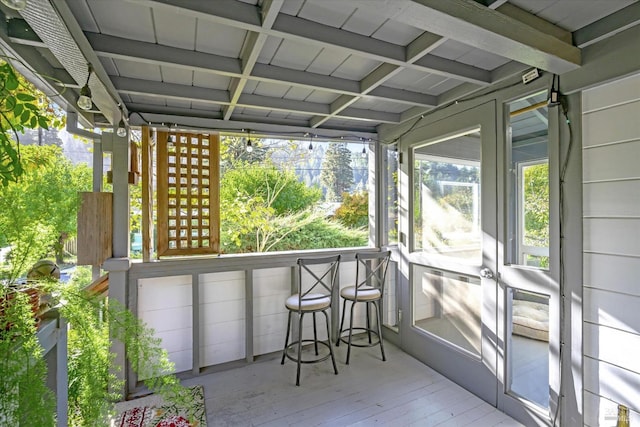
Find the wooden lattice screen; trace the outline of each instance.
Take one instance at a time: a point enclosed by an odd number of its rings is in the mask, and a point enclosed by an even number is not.
[[[157,132],[157,196],[158,256],[169,255],[181,255],[214,254],[219,252],[219,139],[217,134],[197,134],[177,132]]]

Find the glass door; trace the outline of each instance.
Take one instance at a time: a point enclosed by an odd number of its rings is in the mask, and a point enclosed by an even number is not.
[[[402,346],[408,352],[490,403],[496,405],[498,385],[496,372],[497,354],[497,288],[496,279],[497,263],[496,216],[497,190],[495,104],[491,102],[423,127],[419,135],[420,141],[409,147],[410,167],[406,166],[406,174],[409,178],[408,190],[409,232],[409,294],[402,306],[411,308],[402,319]]]
[[[544,92],[506,103],[505,114],[507,133],[504,156],[507,171],[499,176],[505,181],[499,185],[506,191],[505,205],[500,208],[500,230],[506,234],[500,237],[505,249],[499,251],[500,276],[498,301],[499,305],[500,349],[499,374],[502,385],[498,400],[498,407],[527,425],[549,425],[556,416],[559,381],[559,275],[560,265],[557,244],[559,232],[558,215],[551,214],[558,211],[558,186],[551,184],[558,181],[558,154],[552,149],[557,122],[547,106],[547,93]]]

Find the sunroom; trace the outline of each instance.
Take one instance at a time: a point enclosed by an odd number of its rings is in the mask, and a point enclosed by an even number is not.
[[[121,302],[156,331],[183,381],[196,384],[200,378],[237,371],[282,384],[255,384],[244,391],[290,388],[294,396],[313,392],[314,381],[330,394],[333,380],[361,385],[354,375],[375,376],[397,359],[419,361],[508,417],[487,424],[614,426],[620,409],[627,410],[632,424],[640,421],[640,335],[638,276],[640,272],[640,3],[635,0],[223,0],[1,0],[5,21],[0,37],[6,59],[67,112],[67,132],[93,140],[94,192],[85,196],[90,213],[80,220],[91,240],[83,240],[82,263],[92,265],[95,277],[107,272],[109,298]],[[379,359],[378,349],[352,351],[352,366],[339,362],[337,378],[326,365],[302,366],[301,388],[296,387],[292,365],[278,363],[288,326],[285,301],[295,287],[298,259],[341,255],[337,287],[351,286],[356,278],[356,254],[392,251],[379,315],[389,360],[358,368],[358,358]],[[314,212],[269,209],[239,194],[246,177],[268,180],[266,164],[304,183],[286,207],[307,197],[314,200]],[[466,418],[452,409],[450,418],[376,416],[375,410],[359,418],[337,417],[326,399],[326,419],[316,414],[310,423],[337,425],[389,423],[484,425],[481,417]],[[308,413],[268,418],[254,412],[244,418],[218,408],[209,414],[209,424],[303,424]],[[321,240],[318,234],[304,235],[314,224],[364,206],[364,222]],[[114,344],[128,396],[137,395],[141,380],[128,366],[122,346]],[[333,305],[329,328],[335,341],[343,308]],[[239,216],[251,223],[252,240],[231,224]],[[264,201],[285,187],[276,177]],[[103,192],[103,175],[109,174],[113,192]],[[380,395],[371,407],[379,408],[392,398]],[[133,187],[140,186],[140,206],[131,197]],[[131,215],[140,217],[139,229],[131,229]],[[226,393],[208,379],[218,398]],[[368,312],[357,311],[357,320],[365,323]],[[104,156],[110,159],[110,171],[103,170]],[[284,375],[263,374],[279,368]]]

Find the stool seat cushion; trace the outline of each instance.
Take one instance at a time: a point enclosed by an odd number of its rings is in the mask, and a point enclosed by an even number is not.
[[[380,289],[369,286],[362,286],[358,288],[357,297],[357,301],[365,301],[376,300],[380,298],[381,294]],[[340,294],[344,298],[348,300],[356,300],[356,286],[350,286],[342,289]]]
[[[309,293],[302,298],[300,310],[305,311],[312,311],[325,309],[329,307],[331,302],[330,297],[322,294]],[[285,305],[290,310],[299,310],[299,294],[294,294],[287,299]]]

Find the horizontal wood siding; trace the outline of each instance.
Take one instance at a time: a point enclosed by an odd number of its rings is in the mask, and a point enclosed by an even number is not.
[[[245,275],[243,271],[203,274],[199,276],[200,307],[200,363],[202,367],[238,360],[245,357]]]
[[[155,337],[162,339],[162,345],[169,354],[169,358],[175,365],[175,372],[190,370],[192,366],[192,307],[191,276],[184,275],[149,279],[139,279],[138,284],[138,315],[147,325],[155,330]],[[147,378],[138,378],[142,380]]]
[[[288,311],[285,306],[285,301],[291,294],[291,275],[292,269],[288,267],[254,270],[253,302],[254,324],[253,322],[254,356],[282,350],[286,333]]]
[[[582,142],[583,152],[583,303],[584,421],[587,426],[614,426],[616,422],[617,404],[623,404],[631,409],[631,426],[640,422],[640,359],[637,352],[640,347],[640,215],[640,75],[635,75],[583,92]]]

